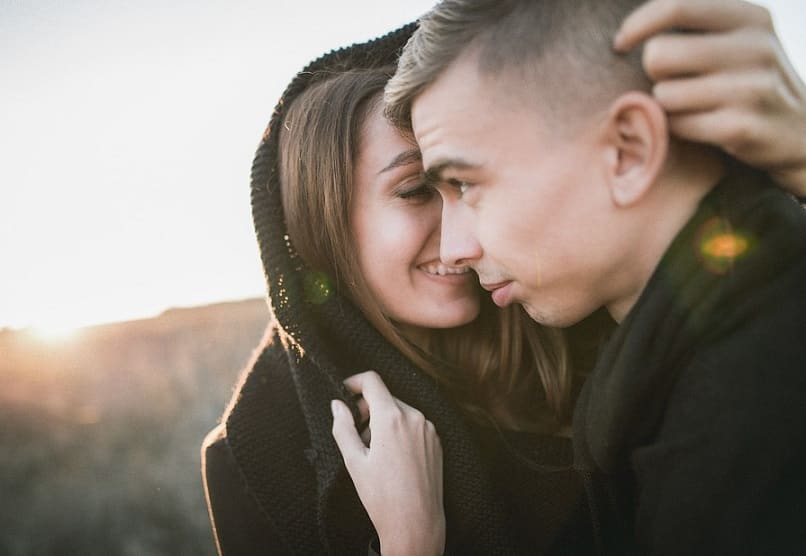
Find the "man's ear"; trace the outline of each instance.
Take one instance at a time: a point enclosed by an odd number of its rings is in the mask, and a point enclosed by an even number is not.
[[[605,138],[607,153],[607,179],[614,204],[620,207],[628,207],[639,201],[647,193],[658,178],[666,160],[669,144],[668,129],[666,116],[660,105],[650,95],[640,92],[629,92],[620,96],[611,104],[606,123]]]

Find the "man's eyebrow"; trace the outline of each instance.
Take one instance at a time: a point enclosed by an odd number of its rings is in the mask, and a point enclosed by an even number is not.
[[[421,154],[419,149],[413,148],[400,153],[384,168],[377,174],[381,174],[396,168],[410,164],[414,162],[421,162]]]
[[[443,181],[442,174],[447,170],[467,170],[477,168],[477,165],[459,158],[439,159],[427,168],[424,173],[426,183],[434,185]]]

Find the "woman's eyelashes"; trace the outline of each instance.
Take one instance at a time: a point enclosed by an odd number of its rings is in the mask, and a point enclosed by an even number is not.
[[[432,186],[419,182],[415,184],[405,186],[396,192],[396,196],[401,199],[406,200],[424,202],[433,198],[436,192]]]

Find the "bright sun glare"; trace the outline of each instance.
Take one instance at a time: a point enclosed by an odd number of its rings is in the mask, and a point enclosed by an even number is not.
[[[53,323],[55,324],[39,325],[33,326],[29,329],[33,336],[43,341],[50,343],[57,343],[65,342],[73,338],[76,334],[78,329],[76,326],[64,323]]]

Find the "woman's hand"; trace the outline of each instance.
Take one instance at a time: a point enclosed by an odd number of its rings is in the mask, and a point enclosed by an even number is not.
[[[370,371],[349,377],[344,383],[352,393],[364,395],[359,404],[364,420],[369,419],[369,437],[366,445],[356,429],[351,413],[344,403],[333,399],[333,434],[358,493],[377,531],[383,556],[399,554],[418,555],[443,554],[445,539],[445,520],[443,504],[443,472],[441,443],[433,425],[419,411],[392,396],[376,372]]]
[[[646,40],[643,53],[644,70],[655,81],[654,94],[667,111],[672,132],[681,138],[717,145],[741,161],[768,171],[775,180],[800,197],[806,196],[806,87],[788,60],[774,31],[770,14],[765,8],[740,0],[650,0],[630,15],[624,22],[614,42],[616,50],[626,52]]]

